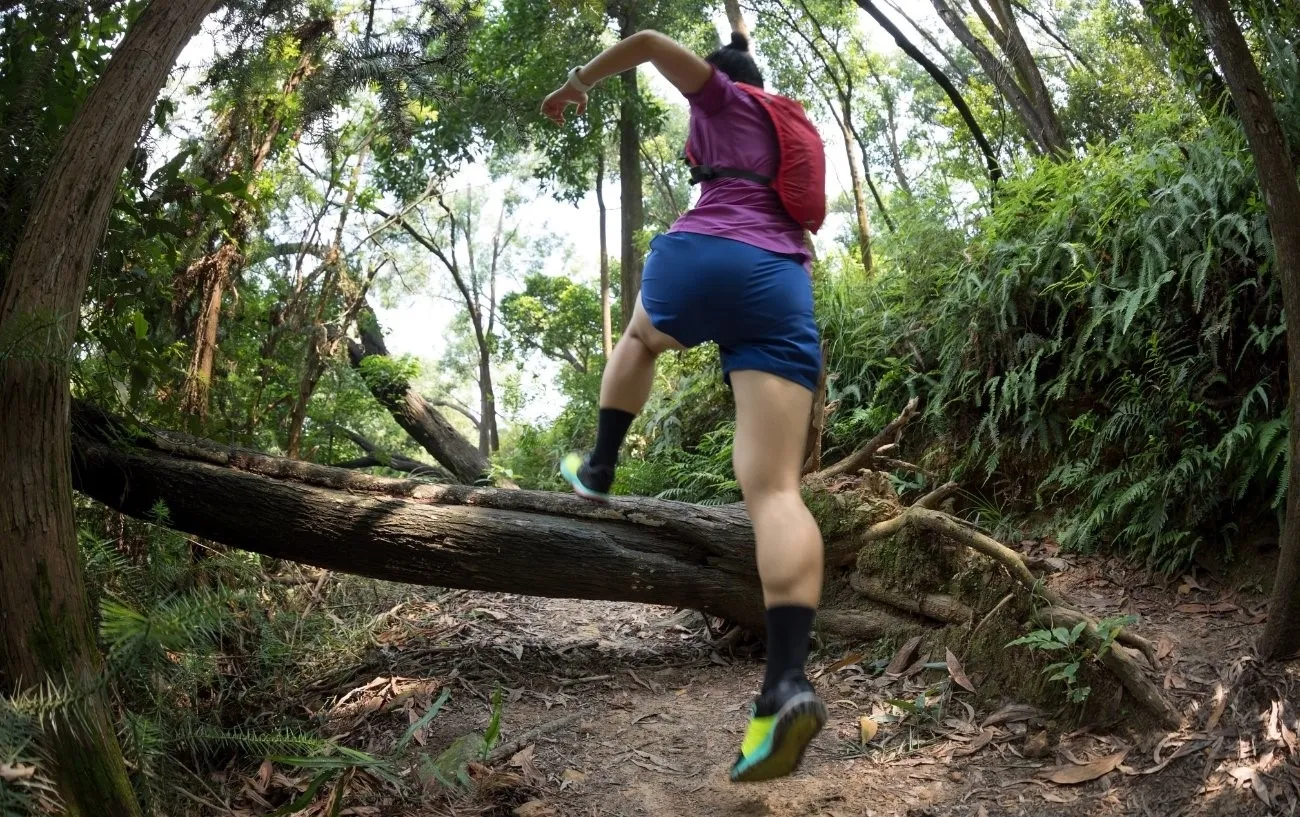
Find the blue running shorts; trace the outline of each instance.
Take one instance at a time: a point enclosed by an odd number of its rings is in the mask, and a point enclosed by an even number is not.
[[[729,385],[731,371],[756,370],[770,373],[816,391],[821,365],[819,334],[814,320],[812,285],[807,271],[794,256],[779,254],[731,239],[685,232],[656,235],[643,268],[641,300],[653,326],[689,348],[711,340],[720,347],[724,379]]]

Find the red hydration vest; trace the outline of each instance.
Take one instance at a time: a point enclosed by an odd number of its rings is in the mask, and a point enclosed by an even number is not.
[[[722,177],[745,179],[775,188],[786,211],[800,226],[815,234],[821,227],[826,215],[825,172],[825,155],[822,140],[801,104],[796,101],[744,83],[734,83],[761,104],[774,125],[780,157],[776,176],[771,178],[746,170],[734,168],[717,168],[697,163],[688,143],[685,150],[686,159],[691,168],[691,184]]]

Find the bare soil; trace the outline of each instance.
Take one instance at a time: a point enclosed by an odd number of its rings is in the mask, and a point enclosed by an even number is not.
[[[1171,581],[1154,580],[1113,560],[1070,558],[1052,584],[1096,615],[1130,612],[1141,617],[1140,632],[1161,644],[1159,676],[1187,716],[1181,731],[1141,732],[1121,699],[1100,702],[1109,721],[1084,726],[1073,708],[1031,712],[1005,696],[975,696],[951,682],[948,668],[936,665],[893,678],[881,674],[898,644],[822,645],[809,667],[832,715],[796,776],[772,783],[736,785],[726,779],[763,671],[752,642],[717,637],[697,613],[636,605],[459,592],[430,594],[394,610],[371,655],[352,677],[318,690],[319,716],[329,719],[341,743],[382,755],[446,687],[451,699],[408,748],[408,783],[415,785],[422,764],[461,737],[487,728],[494,687],[503,698],[500,741],[493,762],[468,764],[469,787],[450,788],[426,779],[423,799],[399,798],[390,785],[358,772],[334,796],[327,787],[306,814],[328,814],[330,796],[342,797],[341,815],[432,815],[787,817],[901,817],[1015,815],[1300,815],[1300,662],[1265,667],[1251,656],[1265,603],[1256,586],[1241,588],[1214,581],[1202,571]],[[255,803],[283,802],[275,784],[301,791],[307,778],[276,771],[261,795],[237,796],[235,813],[266,814]],[[925,692],[924,712],[909,713],[887,701],[913,701]],[[873,716],[879,731],[864,745],[860,718]],[[980,693],[980,666],[962,667]]]

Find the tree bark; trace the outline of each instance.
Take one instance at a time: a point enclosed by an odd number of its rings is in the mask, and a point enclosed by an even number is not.
[[[963,97],[956,87],[941,69],[913,44],[900,29],[869,0],[856,0],[858,5],[891,35],[899,48],[926,71],[945,92],[966,125],[985,159],[987,170],[991,184],[995,186],[1003,175],[997,156]]]
[[[480,343],[479,354],[479,385],[480,397],[479,450],[485,458],[489,456],[500,447],[497,429],[494,391],[491,370],[491,363],[488,348],[485,341]]]
[[[641,280],[642,260],[636,241],[644,226],[643,184],[640,151],[639,95],[637,68],[621,73],[622,94],[619,116],[619,147],[621,202],[621,299],[622,329],[629,324],[638,299]],[[619,7],[620,36],[625,39],[639,30],[635,1],[629,0]]]
[[[365,377],[362,362],[369,357],[390,357],[381,331],[372,309],[366,304],[361,309],[357,320],[360,342],[349,340],[349,358],[352,366],[360,371],[372,395],[389,411],[400,426],[439,463],[445,467],[460,481],[470,485],[485,476],[489,468],[488,460],[446,420],[426,398],[416,392],[404,378]]]
[[[68,815],[138,816],[141,812],[130,786],[104,694],[102,660],[97,651],[80,566],[71,494],[68,363],[92,257],[104,233],[120,175],[177,55],[217,4],[217,0],[175,0],[149,3],[125,35],[101,77],[64,135],[13,255],[0,300],[0,398],[0,594],[4,607],[4,625],[0,640],[0,692],[52,682],[81,692],[83,702],[48,734],[60,790]]]
[[[851,187],[854,203],[859,244],[860,258],[865,277],[870,277],[872,272],[871,240],[869,231],[867,206],[863,181],[863,168],[860,163],[849,119],[851,109],[847,102],[841,98],[842,117],[837,117],[844,141],[850,171]]]
[[[1300,652],[1300,480],[1294,475],[1300,459],[1300,189],[1287,140],[1267,88],[1227,0],[1192,0],[1192,5],[1204,25],[1215,56],[1221,66],[1248,138],[1269,217],[1275,256],[1274,275],[1281,281],[1286,318],[1289,380],[1290,424],[1289,449],[1293,475],[1288,485],[1287,500],[1279,560],[1273,588],[1268,621],[1258,649],[1265,658],[1280,659]]]
[[[762,625],[763,611],[750,525],[742,506],[707,507],[647,499],[614,499],[607,505],[594,504],[570,494],[435,485],[419,481],[388,479],[226,447],[183,435],[158,433],[133,439],[137,448],[122,445],[122,428],[93,410],[78,411],[74,474],[75,489],[125,513],[146,519],[159,500],[169,509],[169,526],[232,546],[334,570],[393,581],[544,596],[634,601],[690,607],[754,626]]]
[[[1012,106],[1036,149],[1046,155],[1063,155],[1068,149],[1058,124],[1051,119],[1045,120],[1029,94],[1024,90],[981,40],[976,37],[959,14],[944,0],[932,0],[933,5],[942,20],[958,39],[977,60],[1002,97]]]
[[[600,298],[602,318],[602,346],[605,358],[608,361],[612,353],[612,321],[610,291],[610,276],[607,237],[607,209],[604,198],[603,190],[605,171],[605,157],[602,143],[602,151],[597,157],[595,189],[599,218],[600,286]]]

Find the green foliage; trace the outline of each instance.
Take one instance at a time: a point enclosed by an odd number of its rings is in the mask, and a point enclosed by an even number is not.
[[[503,326],[507,330],[506,354],[537,352],[566,366],[566,373],[587,374],[603,361],[601,332],[602,318],[599,290],[593,286],[577,283],[564,276],[551,276],[536,273],[526,276],[522,290],[511,293],[501,300],[500,313]]]
[[[923,242],[896,236],[882,240],[883,270],[865,286],[832,268],[819,284],[817,303],[831,371],[830,396],[839,403],[825,441],[829,459],[883,426],[914,393],[924,398],[928,451],[915,452],[938,469],[984,485],[991,504],[1015,515],[1036,506],[1050,510],[1064,546],[1083,550],[1111,544],[1168,571],[1181,568],[1207,543],[1231,541],[1241,523],[1280,510],[1285,482],[1285,386],[1276,374],[1285,357],[1280,291],[1271,271],[1271,248],[1264,214],[1239,133],[1224,124],[1201,125],[1175,108],[1158,108],[1140,118],[1137,130],[1074,161],[1037,164],[1029,174],[1003,184],[995,210],[976,225],[971,243],[922,204],[913,209]]]
[[[59,800],[55,785],[49,774],[52,763],[41,749],[40,739],[42,723],[51,707],[51,696],[42,692],[27,694],[12,698],[0,694],[0,768],[8,772],[0,775],[0,817],[23,817],[44,812],[53,813],[58,810]]]
[[[1109,650],[1119,632],[1125,627],[1136,623],[1137,619],[1133,616],[1114,616],[1099,621],[1097,628],[1097,644],[1082,644],[1081,639],[1087,627],[1087,622],[1080,622],[1072,628],[1060,627],[1035,630],[1022,637],[1009,642],[1006,647],[1023,646],[1032,651],[1051,652],[1065,652],[1065,658],[1050,664],[1041,671],[1048,676],[1048,681],[1061,682],[1065,687],[1065,697],[1071,704],[1083,704],[1090,695],[1091,687],[1080,685],[1079,672],[1084,666],[1097,661]]]

